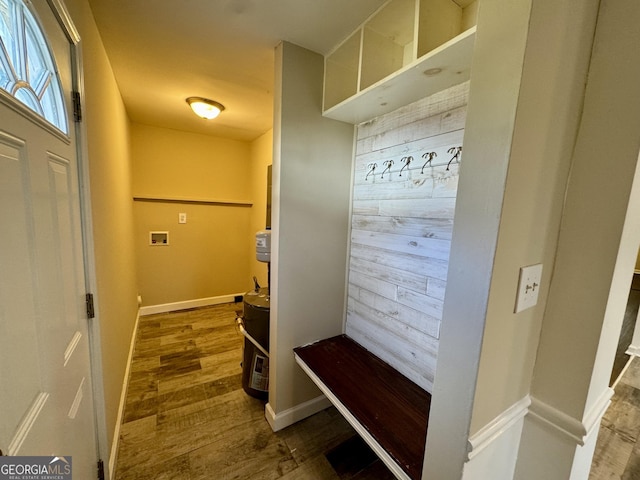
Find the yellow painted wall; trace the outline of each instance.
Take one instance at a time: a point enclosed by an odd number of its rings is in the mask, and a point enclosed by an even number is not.
[[[273,152],[273,130],[270,130],[258,138],[251,143],[251,189],[253,201],[253,205],[250,222],[251,222],[250,231],[253,235],[256,231],[265,230],[266,222],[267,182],[267,176],[268,166],[272,164]],[[252,241],[249,248],[250,267],[250,274],[256,276],[261,286],[267,286],[268,283],[267,264],[257,261],[255,254],[255,241]]]
[[[130,124],[108,59],[86,0],[66,0],[66,4],[82,40],[85,94],[84,115],[87,131],[88,157],[90,175],[91,203],[97,284],[96,296],[100,329],[101,359],[104,373],[103,380],[108,449],[112,444],[130,345],[137,313],[135,259],[133,245],[133,217],[131,197],[129,134]]]
[[[158,305],[241,293],[247,291],[252,285],[248,250],[253,241],[253,233],[250,228],[252,208],[246,207],[183,203],[149,202],[135,201],[134,205],[135,219],[135,244],[140,292],[144,306]],[[245,202],[251,202],[251,144],[245,142],[137,124],[133,124],[131,138],[133,165],[133,196]],[[169,246],[150,246],[149,231],[169,231]],[[178,213],[187,213],[187,224],[178,224]]]

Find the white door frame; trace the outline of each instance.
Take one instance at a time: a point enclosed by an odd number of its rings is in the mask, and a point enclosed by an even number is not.
[[[83,241],[83,262],[85,274],[85,288],[88,293],[97,291],[97,281],[93,232],[93,222],[91,205],[90,182],[86,124],[81,121],[73,123],[76,133],[77,161],[80,199],[81,228]],[[88,320],[89,343],[91,362],[91,375],[93,392],[96,432],[96,439],[98,458],[103,461],[105,472],[105,478],[111,478],[108,461],[110,454],[108,442],[102,360],[99,311],[97,298],[94,294],[94,307],[95,317]],[[47,0],[51,9],[58,19],[72,46],[72,60],[73,90],[79,93],[80,105],[85,105],[85,98],[81,39],[68,11],[62,0]]]

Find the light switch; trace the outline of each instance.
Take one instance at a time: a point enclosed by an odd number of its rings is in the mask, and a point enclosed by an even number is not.
[[[514,313],[518,313],[536,305],[540,288],[542,270],[543,264],[537,264],[521,268],[520,271],[518,286],[518,290]]]
[[[187,222],[187,214],[185,213],[179,213],[179,224],[186,224]]]

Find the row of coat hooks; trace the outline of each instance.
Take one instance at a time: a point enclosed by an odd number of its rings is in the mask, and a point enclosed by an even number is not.
[[[452,162],[459,163],[461,158],[462,146],[455,146],[448,149],[447,153],[452,155],[447,164],[446,171],[450,171],[450,166]],[[437,157],[437,152],[433,151],[424,153],[421,157],[425,159],[425,161],[421,168],[421,174],[423,174],[425,169],[428,165],[433,167],[432,160]],[[398,173],[401,178],[403,171],[410,170],[409,166],[414,162],[414,156],[405,156],[400,159],[400,161],[403,165]],[[390,159],[383,162],[384,169],[381,174],[381,178],[384,178],[385,173],[391,173],[391,169],[394,164],[394,159]],[[376,170],[378,167],[377,163],[369,163],[367,167],[369,169],[364,181],[367,181],[370,175],[375,175]]]

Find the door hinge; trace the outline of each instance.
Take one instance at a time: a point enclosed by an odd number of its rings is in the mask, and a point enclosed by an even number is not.
[[[76,91],[73,91],[72,94],[73,100],[74,120],[77,124],[78,123],[82,120],[82,109],[81,102],[80,93]]]
[[[97,470],[98,480],[105,480],[104,465],[103,461],[100,459],[97,464]]]
[[[95,317],[94,304],[94,298],[92,293],[87,293],[86,296],[86,305],[87,317],[91,319]]]

